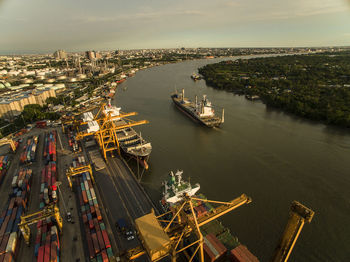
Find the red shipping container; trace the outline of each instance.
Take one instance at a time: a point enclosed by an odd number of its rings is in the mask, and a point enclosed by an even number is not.
[[[82,191],[82,194],[84,203],[88,203],[88,199],[87,196],[86,191]]]
[[[212,234],[207,234],[206,237],[215,248],[218,252],[220,256],[221,255],[226,252],[227,252],[227,250],[225,246]]]
[[[95,207],[94,206],[90,206],[90,210],[91,214],[94,214],[95,212]]]
[[[249,262],[249,260],[247,260],[241,256],[240,251],[239,253],[239,249],[235,248],[236,249],[232,249],[230,253],[231,255],[230,259],[231,259],[232,262]]]
[[[102,233],[103,238],[106,249],[111,247],[109,238],[107,233],[106,230],[103,230]]]
[[[249,261],[254,262],[259,262],[259,260],[249,251],[247,247],[243,245],[239,245],[237,248],[240,250],[241,254],[242,255],[246,256],[249,260]]]
[[[101,254],[102,254],[102,256],[103,262],[108,262],[109,261],[108,258],[106,251],[107,250],[103,250]]]
[[[95,206],[96,215],[98,220],[101,221],[102,220],[102,216],[99,208]]]
[[[100,249],[100,250],[104,250],[105,248],[104,242],[101,231],[97,231],[97,237]]]
[[[57,242],[55,241],[54,240],[51,244],[50,262],[56,262],[57,260]]]
[[[44,262],[50,262],[50,251],[51,247],[50,244],[46,244],[45,246],[44,257]]]
[[[86,214],[83,214],[82,217],[84,225],[86,222],[87,224],[88,219]]]
[[[7,244],[8,244],[8,242],[10,234],[7,234],[3,236],[0,246],[0,254],[1,254],[5,253]]]
[[[96,230],[96,231],[100,231],[100,228],[97,218],[94,218],[93,220],[94,226]]]
[[[3,218],[6,216],[7,210],[3,210],[0,217]]]
[[[90,229],[94,228],[94,225],[93,220],[89,220],[89,227]]]
[[[95,254],[98,254],[100,252],[100,248],[98,242],[96,233],[92,233],[91,236],[91,238],[93,243]]]
[[[89,232],[87,232],[86,235],[86,237],[88,245],[89,252],[90,258],[91,259],[95,257],[95,250],[94,250],[92,241],[91,236]]]
[[[215,255],[207,245],[207,244],[204,243],[203,246],[205,258],[205,261],[209,261],[212,262],[216,260],[216,256]]]
[[[10,201],[8,208],[8,210],[13,209],[15,201],[15,200],[13,197]]]
[[[4,257],[3,262],[10,262],[14,261],[14,259],[12,255],[12,253],[8,252],[4,255]]]

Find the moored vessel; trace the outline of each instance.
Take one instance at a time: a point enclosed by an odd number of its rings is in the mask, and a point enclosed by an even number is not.
[[[137,133],[132,127],[126,127],[121,129],[118,129],[116,133],[119,144],[124,154],[134,159],[144,167],[148,170],[148,160],[151,153],[152,149],[151,143],[145,140],[141,135],[141,133]],[[112,116],[119,116],[121,108],[120,107],[112,106],[110,103],[104,107],[104,112],[106,115],[109,114]],[[125,120],[121,118],[113,120],[116,126],[122,126],[128,124]]]
[[[194,81],[201,80],[202,78],[199,74],[193,73],[192,72],[191,77]]]
[[[203,95],[203,99],[199,102],[197,100],[197,95],[194,102],[185,97],[184,93],[184,89],[182,89],[182,93],[180,94],[176,91],[171,97],[176,106],[183,112],[193,119],[199,122],[208,127],[217,127],[224,123],[224,109],[222,109],[222,114],[221,118],[215,115],[215,111],[211,102],[207,99],[206,95]]]

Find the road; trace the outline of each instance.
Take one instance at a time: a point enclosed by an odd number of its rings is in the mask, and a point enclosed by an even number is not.
[[[136,180],[133,173],[126,165],[124,161],[117,157],[115,158],[108,158],[107,166],[106,169],[96,172],[96,181],[103,204],[117,244],[117,253],[122,254],[127,250],[141,245],[139,241],[136,237],[134,240],[128,241],[116,228],[115,224],[118,219],[123,218],[133,227],[135,219],[151,212],[153,205],[150,200]],[[149,261],[145,256],[138,259],[137,261]]]

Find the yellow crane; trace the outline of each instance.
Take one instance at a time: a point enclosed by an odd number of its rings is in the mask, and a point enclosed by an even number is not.
[[[87,165],[86,165],[78,167],[70,167],[67,171],[66,173],[67,179],[69,183],[70,188],[72,189],[72,177],[76,176],[77,175],[81,174],[85,172],[89,172],[90,175],[93,183],[95,183],[95,180],[93,174],[92,169],[90,164],[89,164]]]
[[[17,151],[16,150],[16,147],[15,142],[11,139],[13,138],[7,137],[3,137],[5,138],[0,139],[0,146],[4,145],[9,144],[13,152]]]
[[[289,219],[281,239],[280,244],[276,247],[275,253],[271,262],[286,262],[288,259],[291,253],[300,234],[305,222],[310,223],[312,220],[315,212],[296,201],[292,202]]]
[[[173,210],[155,217],[154,211],[146,215],[135,220],[135,224],[142,243],[142,246],[127,251],[127,259],[131,261],[143,255],[147,254],[152,262],[161,260],[165,257],[170,255],[173,262],[175,262],[178,254],[183,253],[189,262],[193,261],[196,255],[200,262],[204,262],[203,241],[203,236],[200,229],[202,226],[233,210],[238,207],[251,202],[251,198],[244,194],[239,197],[229,202],[213,201],[184,195],[183,199]],[[281,244],[276,248],[274,257],[272,262],[286,262],[300,234],[305,222],[310,223],[314,215],[313,211],[294,200],[291,207],[290,217],[282,237]],[[212,211],[203,216],[198,218],[195,213],[193,203],[195,201],[201,201],[220,205]],[[190,238],[190,244],[184,245],[185,240]],[[192,249],[190,255],[186,251],[190,248]],[[170,219],[165,218],[170,215]]]
[[[251,202],[251,198],[244,194],[234,200],[227,202],[209,200],[192,197],[186,194],[184,194],[183,199],[174,211],[170,211],[159,216],[155,216],[154,211],[146,215],[135,220],[135,224],[142,242],[143,246],[138,248],[129,250],[127,255],[129,260],[133,260],[147,253],[151,261],[158,261],[163,258],[170,255],[173,261],[176,261],[177,256],[181,253],[185,254],[189,262],[193,261],[196,255],[199,254],[199,261],[204,262],[203,241],[203,236],[201,232],[200,227],[221,216],[233,210],[238,207]],[[203,217],[198,218],[194,210],[193,201],[200,201],[215,204],[221,205]],[[184,245],[185,241],[189,236],[196,239],[189,244]],[[186,252],[189,248],[194,248],[191,256]],[[172,216],[170,220],[166,219],[168,215]]]
[[[98,124],[98,131],[85,132],[80,130],[79,127],[87,124],[87,122],[81,121],[77,123],[77,134],[76,139],[78,140],[84,138],[84,137],[93,135],[96,139],[102,151],[104,159],[107,160],[107,152],[111,152],[117,150],[118,154],[121,155],[117,132],[126,128],[144,124],[149,123],[148,120],[134,121],[126,117],[137,115],[137,112],[123,113],[116,115],[112,115],[112,113],[105,110],[107,105],[106,103],[102,103],[98,112],[94,117],[94,121]],[[128,121],[119,121],[122,119],[126,119]]]
[[[29,226],[47,218],[54,217],[56,220],[60,231],[62,230],[63,222],[61,217],[59,211],[58,207],[54,204],[52,204],[42,209],[44,210],[28,215],[22,215],[21,217],[21,221],[18,225],[21,232],[24,238],[26,244],[29,245],[30,243],[30,238],[31,232]]]

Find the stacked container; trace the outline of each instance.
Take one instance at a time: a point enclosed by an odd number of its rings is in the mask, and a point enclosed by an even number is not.
[[[80,152],[81,150],[81,148],[78,142],[75,137],[74,131],[72,130],[68,130],[68,142],[70,147],[72,148],[73,152]]]
[[[206,260],[209,261],[219,261],[224,258],[228,258],[232,261],[239,262],[246,262],[250,261],[255,262],[259,260],[255,257],[256,260],[234,260],[232,253],[237,254],[237,250],[233,252],[236,248],[240,246],[244,247],[246,253],[250,253],[254,257],[246,247],[240,244],[238,238],[232,235],[229,229],[223,226],[220,221],[214,220],[206,224],[201,227],[201,231],[203,235],[207,241],[212,240],[216,245],[220,245],[224,246],[227,250],[231,250],[231,252],[226,252],[225,250],[225,255],[215,258],[217,253],[213,252],[213,250],[207,247],[205,248]],[[198,200],[193,203],[195,207],[195,212],[197,213],[197,217],[200,217],[215,210],[210,203]],[[200,194],[197,198],[206,199],[204,195]],[[239,255],[237,259],[241,259]]]
[[[226,247],[212,234],[207,234],[204,238],[203,248],[205,253],[205,261],[207,261],[211,262],[223,260],[227,251]]]
[[[37,233],[35,243],[35,255],[37,258],[37,262],[55,262],[59,261],[60,245],[59,239],[59,235],[55,221],[51,221],[53,220],[49,218],[48,219],[37,222]]]
[[[93,261],[109,261],[113,254],[110,242],[101,213],[96,196],[95,191],[93,187],[90,174],[86,172],[77,177],[75,181],[76,187],[76,192],[78,196],[82,221],[85,231],[86,241],[88,249],[89,254],[89,258]],[[78,157],[73,163],[76,165],[80,165],[86,162],[83,157]]]
[[[231,250],[230,255],[230,261],[235,262],[259,262],[259,260],[249,251],[247,247],[243,245],[240,245],[234,249]]]
[[[20,161],[22,164],[27,163],[31,163],[35,161],[35,156],[38,140],[38,136],[33,136],[32,138],[28,138],[27,142],[20,157]]]
[[[45,134],[43,158],[46,164],[41,173],[40,196],[40,209],[42,209],[46,206],[52,203],[56,203],[58,201],[57,194],[57,188],[56,184],[57,178],[57,171],[56,162],[57,158],[56,153],[56,143],[57,135],[56,131],[51,131]],[[56,221],[52,218],[47,218],[49,219],[39,221],[37,224],[37,233],[35,243],[35,254],[38,262],[54,262],[59,261],[60,248],[59,235]]]
[[[57,175],[56,162],[49,162],[42,170],[41,174],[40,195],[40,209],[43,209],[46,205],[57,202],[57,185],[56,187]]]
[[[56,144],[57,134],[55,130],[45,134],[44,143],[44,148],[43,157],[47,164],[50,161],[56,161],[57,156],[56,155]]]
[[[0,218],[0,261],[12,261],[16,258],[17,252],[19,248],[19,238],[20,234],[18,225],[20,222],[20,217],[25,211],[29,196],[30,190],[32,170],[24,168],[20,170],[18,174],[14,178],[12,182],[12,190],[9,197],[6,207],[1,213]]]
[[[8,169],[9,169],[10,163],[9,157],[7,156],[0,156],[0,185],[1,185],[6,174]]]

